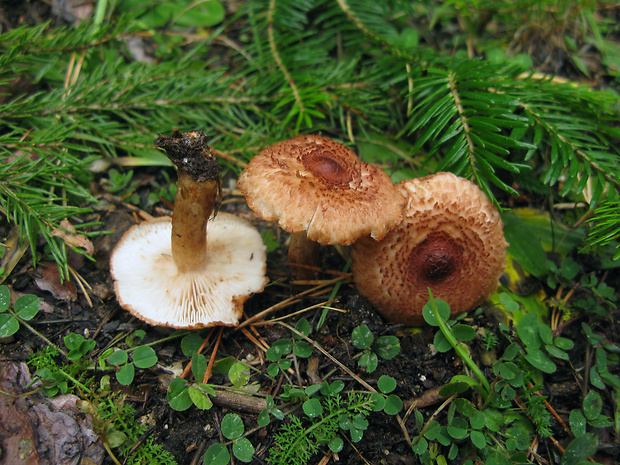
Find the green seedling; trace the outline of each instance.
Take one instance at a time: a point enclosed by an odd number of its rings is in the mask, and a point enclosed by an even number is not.
[[[366,325],[360,325],[353,330],[351,336],[351,344],[358,349],[363,351],[360,356],[358,363],[360,366],[365,367],[367,372],[371,373],[375,371],[378,365],[379,357],[385,360],[389,360],[395,357],[400,351],[400,343],[397,337],[393,336],[381,336],[376,339]]]
[[[267,359],[271,362],[266,372],[271,376],[276,376],[280,370],[285,371],[289,369],[292,363],[288,356],[292,354],[296,357],[303,358],[309,357],[312,353],[312,347],[305,341],[301,335],[294,333],[293,339],[282,339],[275,341],[273,345],[267,350],[266,355]],[[306,336],[310,335],[311,329],[309,322],[304,318],[300,319],[295,328],[298,332]]]
[[[242,419],[236,414],[229,413],[224,416],[220,425],[223,436],[230,441],[234,457],[243,462],[248,463],[252,461],[255,450],[252,444],[247,438],[243,436],[245,429]],[[209,447],[205,453],[203,459],[204,465],[225,465],[229,463],[231,459],[230,454],[225,444],[217,443]]]
[[[26,294],[19,297],[11,308],[10,292],[7,286],[0,284],[0,337],[8,337],[13,335],[19,331],[21,322],[22,324],[33,319],[38,314],[40,306],[39,299],[35,296],[30,294]]]

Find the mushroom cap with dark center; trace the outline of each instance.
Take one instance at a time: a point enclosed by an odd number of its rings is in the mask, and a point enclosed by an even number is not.
[[[429,299],[428,288],[432,290],[434,297],[448,301],[453,315],[467,311],[482,303],[497,288],[499,278],[503,271],[507,244],[503,234],[503,225],[499,213],[493,204],[475,184],[449,173],[438,173],[432,176],[400,182],[397,186],[408,199],[402,222],[379,243],[362,237],[352,248],[352,269],[357,289],[389,320],[410,325],[423,325],[422,308]]]
[[[344,145],[322,136],[304,135],[272,145],[254,156],[239,178],[237,186],[244,195],[250,208],[266,221],[277,221],[281,228],[292,233],[306,232],[308,238],[322,244],[351,244],[360,237],[369,235],[375,239],[381,239],[398,221],[405,201],[386,173],[378,167],[362,162],[355,153]]]

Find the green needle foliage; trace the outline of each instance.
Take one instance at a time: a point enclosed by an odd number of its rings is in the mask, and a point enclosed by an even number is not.
[[[529,0],[515,1],[512,10],[503,2],[488,1],[482,4],[386,1],[352,0],[253,0],[239,3],[236,12],[210,19],[211,29],[183,29],[178,20],[148,25],[138,2],[121,11],[112,4],[103,23],[63,27],[46,24],[19,27],[0,35],[0,203],[3,216],[29,240],[35,261],[41,256],[34,240],[42,234],[50,253],[67,275],[65,242],[51,233],[67,218],[80,234],[90,233],[84,216],[95,202],[86,187],[91,179],[90,162],[103,158],[115,164],[117,157],[134,157],[133,164],[168,164],[153,147],[153,138],[176,127],[198,127],[213,136],[212,142],[234,175],[253,154],[271,143],[303,133],[322,133],[356,145],[363,157],[387,167],[395,180],[447,169],[476,181],[493,200],[528,187],[565,201],[585,201],[591,207],[614,201],[620,185],[618,95],[613,89],[600,90],[533,72],[530,61],[515,57],[487,43],[498,38],[485,30],[490,17],[516,34],[513,12],[528,11]],[[616,68],[612,45],[604,36],[615,29],[613,23],[595,21],[596,2],[573,1],[564,16],[552,15],[553,34],[561,34],[576,69],[584,69],[577,46],[590,40],[613,79]],[[158,60],[135,61],[126,39],[149,35]],[[537,31],[534,17],[520,14],[523,30]],[[462,20],[464,33],[446,35],[454,18]],[[470,39],[479,49],[466,50],[465,39]],[[561,6],[550,2],[550,11]],[[550,43],[550,32],[542,38]]]

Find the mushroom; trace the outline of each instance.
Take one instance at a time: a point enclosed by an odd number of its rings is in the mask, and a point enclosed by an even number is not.
[[[382,239],[398,221],[405,201],[386,173],[378,167],[362,162],[353,151],[341,144],[326,137],[315,135],[303,135],[270,146],[253,157],[238,179],[237,187],[243,193],[250,208],[266,221],[277,221],[281,228],[292,233],[288,256],[291,263],[307,263],[313,252],[308,252],[309,240],[322,244],[350,245],[360,237],[369,236],[376,240]]]
[[[153,325],[192,329],[216,325],[235,326],[241,316],[243,304],[251,294],[262,291],[266,283],[266,252],[261,236],[249,223],[233,215],[221,213],[209,221],[217,206],[220,183],[219,168],[202,131],[193,131],[185,133],[175,130],[171,136],[160,136],[155,145],[164,149],[171,160],[178,168],[178,186],[172,218],[160,218],[134,226],[126,232],[112,252],[110,264],[118,300],[121,306],[139,318]]]
[[[469,310],[482,303],[496,288],[504,267],[507,243],[504,238],[502,221],[496,207],[474,183],[449,173],[440,172],[434,175],[403,181],[395,186],[408,198],[401,223],[379,242],[363,238],[353,245],[351,253],[353,278],[359,292],[369,300],[387,320],[408,325],[423,325],[422,309],[428,300],[430,287],[434,297],[444,299],[450,306],[452,316]]]

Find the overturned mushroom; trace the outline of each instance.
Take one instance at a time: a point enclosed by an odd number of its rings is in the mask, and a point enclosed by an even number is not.
[[[478,187],[469,181],[449,173],[438,173],[432,176],[400,182],[397,186],[408,199],[401,224],[395,228],[380,242],[363,238],[352,247],[352,270],[357,288],[388,320],[411,325],[423,325],[422,309],[429,298],[428,287],[432,290],[434,297],[448,301],[453,315],[467,311],[482,303],[498,287],[498,280],[503,271],[507,244],[503,235],[503,224],[496,208]]]
[[[219,169],[207,143],[207,138],[200,130],[185,133],[175,130],[171,137],[163,136],[157,139],[157,146],[164,149],[178,169],[178,186],[172,220],[168,218],[158,219],[134,226],[122,237],[111,256],[111,270],[119,303],[137,317],[152,324],[177,328],[197,328],[215,325],[236,325],[242,312],[243,304],[251,294],[262,291],[266,282],[266,253],[260,234],[247,222],[232,215],[221,213],[209,221],[216,207],[220,186]]]
[[[289,261],[302,264],[308,259],[301,257],[307,246],[303,245],[308,239],[323,244],[350,245],[360,237],[369,236],[379,241],[398,221],[405,201],[386,173],[379,168],[361,161],[354,152],[342,144],[325,137],[314,135],[304,135],[272,145],[254,156],[239,178],[237,187],[243,193],[250,208],[265,220],[278,222],[281,228],[292,233]]]

